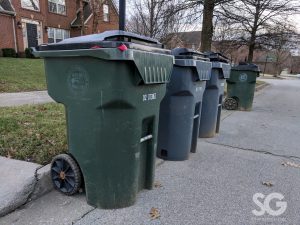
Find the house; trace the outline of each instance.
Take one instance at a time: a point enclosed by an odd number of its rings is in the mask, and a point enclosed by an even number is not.
[[[95,10],[92,9],[92,0],[0,0],[0,26],[4,32],[0,32],[0,49],[5,48],[14,48],[20,55],[24,52],[26,48],[35,47],[43,43],[55,43],[67,38],[88,34],[100,32],[107,30],[114,30],[118,28],[118,12],[113,0],[102,0],[100,7]]]
[[[293,55],[292,57],[292,61],[291,72],[290,70],[291,74],[300,74],[300,56],[298,55]]]
[[[2,31],[0,34],[0,48],[12,48],[17,49],[17,46],[15,41],[16,37],[15,20],[15,11],[14,9],[8,0],[0,0],[0,26]]]
[[[181,47],[188,48],[200,51],[201,41],[201,31],[192,31],[190,32],[183,32],[173,33],[171,34],[163,41],[167,48],[172,49],[177,47]]]
[[[256,49],[253,54],[253,62],[259,66],[260,70],[266,73],[277,75],[280,74],[283,69],[287,69],[293,73],[300,73],[300,61],[299,57],[291,55],[290,51],[279,51],[273,50],[273,51],[261,49]],[[216,40],[212,42],[212,51],[219,52],[228,57],[232,63],[237,64],[240,62],[246,62],[248,58],[249,51],[247,46],[243,44],[238,41],[232,40],[228,40],[216,41]],[[200,52],[201,44],[201,31],[194,31],[192,32],[182,32],[170,34],[164,42],[167,47],[171,49],[178,47],[190,48]]]

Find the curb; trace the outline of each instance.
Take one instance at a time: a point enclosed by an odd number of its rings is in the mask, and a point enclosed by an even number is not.
[[[27,197],[28,198],[23,201],[19,202],[19,204],[13,203],[15,204],[8,205],[4,210],[0,212],[0,217],[4,216],[10,213],[28,203],[39,198],[48,193],[54,189],[50,174],[51,170],[51,166],[49,163],[48,165],[39,167],[35,170],[33,182],[29,185],[23,187],[23,191],[24,193],[28,193]],[[157,158],[156,157],[155,166],[157,168],[162,165],[165,161],[161,159]]]
[[[270,85],[269,83],[265,83],[258,85],[255,87],[255,91],[257,92],[261,90]]]
[[[35,174],[36,182],[34,186],[33,190],[30,195],[27,202],[25,204],[42,196],[48,193],[52,190],[54,189],[50,174],[51,170],[51,165],[49,164],[47,165],[37,169]],[[161,159],[157,158],[156,157],[155,166],[157,168],[162,165],[165,161]]]
[[[0,217],[4,216],[10,213],[29,202],[38,198],[51,191],[53,188],[52,182],[50,178],[50,165],[45,166],[39,166],[35,169],[34,173],[30,176],[25,176],[26,182],[23,184],[24,186],[17,188],[11,187],[10,197],[8,199],[4,199],[3,205],[0,209]]]
[[[48,165],[38,168],[35,173],[36,182],[33,190],[30,196],[29,197],[27,202],[34,200],[46,194],[52,190],[54,189],[53,186],[52,181],[50,177],[50,172],[51,168],[49,163]]]
[[[7,176],[3,177],[5,176],[0,177],[0,217],[6,215],[27,203],[28,202],[39,197],[44,194],[49,192],[52,188],[52,184],[49,186],[50,171],[48,168],[37,164],[24,161],[11,159],[4,157],[0,157],[0,171]]]

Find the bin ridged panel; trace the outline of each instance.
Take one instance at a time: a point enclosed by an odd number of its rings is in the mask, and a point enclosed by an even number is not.
[[[156,54],[152,53],[136,51],[134,53],[134,60],[135,64],[137,67],[143,81],[145,85],[146,84],[164,83],[169,82],[170,78],[170,74],[172,70],[174,60],[172,56]]]
[[[231,70],[231,66],[228,64],[226,64],[222,63],[223,75],[223,76],[225,79],[229,79],[230,78]]]
[[[212,66],[210,62],[197,61],[197,73],[198,71],[199,80],[210,80],[211,74],[211,68]]]

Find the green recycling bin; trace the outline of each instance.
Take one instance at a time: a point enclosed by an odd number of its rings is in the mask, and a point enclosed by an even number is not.
[[[230,78],[226,81],[227,83],[227,96],[224,102],[224,107],[229,110],[251,111],[254,97],[256,81],[256,79],[259,75],[260,71],[257,65],[253,64],[241,63],[238,66],[232,67],[231,72]]]
[[[88,203],[96,207],[109,209],[127,207],[134,204],[138,192],[143,189],[151,189],[153,185],[159,111],[159,105],[165,94],[166,84],[169,81],[174,61],[170,51],[164,49],[162,44],[155,40],[127,32],[121,31],[110,31],[99,34],[67,39],[59,43],[39,46],[34,52],[35,56],[44,58],[48,90],[49,95],[58,102],[64,104],[66,111],[69,154],[55,157],[52,162],[51,173],[55,188],[64,193],[71,195],[78,191],[83,181]]]

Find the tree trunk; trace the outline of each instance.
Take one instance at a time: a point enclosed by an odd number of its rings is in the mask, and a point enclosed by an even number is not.
[[[254,23],[253,30],[252,28],[250,40],[248,45],[249,47],[248,59],[248,63],[252,63],[253,61],[254,51],[256,46],[257,24],[257,20],[255,20]]]
[[[85,23],[84,18],[84,4],[82,0],[80,0],[79,3],[80,20],[81,26],[81,35],[84,35],[85,33],[85,26],[84,21]]]
[[[249,45],[249,47],[248,60],[247,58],[248,63],[252,63],[253,62],[253,58],[255,46],[255,43],[251,42]]]
[[[213,15],[215,4],[215,0],[204,0],[203,20],[202,24],[201,43],[201,51],[203,52],[207,51],[211,51],[211,47],[213,34],[213,28],[214,30],[213,23]]]
[[[150,5],[150,29],[149,33],[150,33],[149,35],[152,39],[154,36],[154,29],[155,23],[154,18],[155,8],[155,4],[154,0],[151,0]]]
[[[256,10],[254,16],[254,20],[253,27],[251,32],[251,36],[249,44],[249,50],[248,59],[248,63],[252,63],[253,62],[253,58],[256,42],[258,26],[258,22],[260,13],[261,5],[259,0],[258,3],[256,5]]]
[[[98,29],[99,21],[101,17],[101,10],[103,11],[102,15],[104,15],[103,8],[103,1],[97,0],[91,0],[90,2],[93,13],[93,18],[92,33],[95,34],[93,33],[98,33]]]

